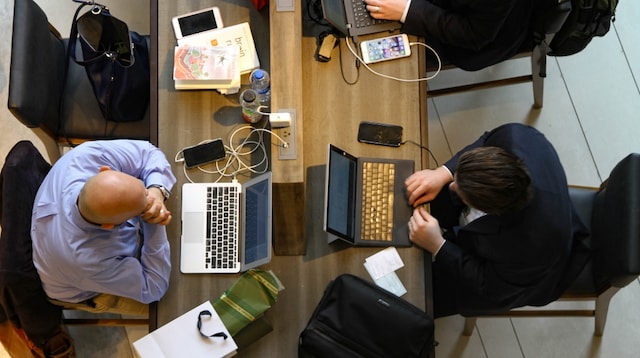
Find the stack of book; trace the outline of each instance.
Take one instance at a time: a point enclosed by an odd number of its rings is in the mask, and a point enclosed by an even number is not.
[[[181,46],[176,46],[174,52],[174,69],[173,76],[175,83],[175,89],[179,90],[194,89],[215,89],[234,90],[237,92],[240,86],[240,82],[239,59],[240,49],[238,45],[228,46],[199,46],[183,45]]]
[[[175,89],[215,89],[224,94],[238,93],[240,86],[240,74],[249,74],[252,70],[261,67],[249,24],[245,22],[239,24],[202,32],[179,39],[174,60],[174,80],[176,80]],[[189,78],[182,77],[185,64],[182,57],[187,50],[181,50],[188,48],[195,49],[208,54],[217,55],[216,59],[220,60],[220,56],[231,59],[234,55],[236,66],[229,66],[225,63],[229,70],[234,71],[233,76],[235,76],[235,69],[240,73],[230,81],[228,74],[225,69],[218,69],[214,76],[227,76],[212,78],[214,72],[209,72],[209,77]],[[219,51],[228,48],[237,48],[237,56],[232,49],[231,53],[223,54]],[[208,69],[214,68],[216,64],[214,59],[213,64],[208,64]],[[217,51],[203,50],[203,48],[221,50]],[[202,76],[196,67],[196,73]],[[194,58],[189,65],[193,65]]]

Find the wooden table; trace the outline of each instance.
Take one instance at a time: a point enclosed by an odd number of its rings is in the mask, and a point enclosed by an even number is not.
[[[265,314],[273,326],[273,331],[241,352],[242,357],[297,357],[297,339],[312,313],[329,281],[342,273],[351,273],[369,279],[362,262],[380,248],[356,248],[338,244],[327,244],[327,235],[322,230],[324,174],[328,143],[333,143],[358,156],[375,156],[415,160],[416,168],[427,167],[427,155],[417,145],[409,144],[394,148],[362,144],[356,141],[358,122],[365,120],[399,124],[404,127],[404,139],[426,144],[426,87],[424,83],[403,83],[377,77],[361,67],[358,82],[352,86],[342,80],[337,48],[330,63],[321,63],[314,60],[315,38],[302,35],[302,12],[297,1],[295,11],[279,12],[272,1],[269,10],[258,13],[248,1],[217,2],[226,25],[250,21],[262,65],[272,73],[272,110],[291,108],[296,109],[298,156],[296,160],[284,162],[272,156],[273,174],[275,184],[293,184],[302,189],[304,226],[295,230],[307,241],[304,255],[274,256],[271,263],[261,268],[275,272],[285,286],[276,304]],[[230,132],[242,123],[237,95],[223,96],[214,91],[174,91],[172,78],[174,37],[170,23],[172,16],[211,6],[210,2],[202,0],[178,1],[159,0],[158,5],[157,109],[159,146],[171,161],[180,149],[207,139],[221,137],[225,140]],[[157,306],[157,326],[162,325],[206,300],[214,301],[238,278],[238,274],[181,274],[179,270],[181,185],[186,181],[181,164],[173,163],[173,169],[178,180],[168,205],[173,214],[173,221],[167,228],[172,248],[171,259],[173,265],[169,290]],[[421,308],[431,312],[430,285],[425,285],[425,268],[430,275],[430,260],[424,260],[424,252],[416,248],[398,249],[406,266],[397,272],[408,291],[404,298]],[[376,70],[404,78],[415,78],[424,72],[423,51],[416,51],[410,58],[377,65]],[[348,52],[343,39],[341,43],[345,77],[352,80],[357,76],[353,57]],[[274,215],[286,213],[296,206],[294,202],[289,205],[274,205]],[[215,176],[190,173],[195,181],[212,181]],[[242,81],[246,87],[247,79],[245,75]]]

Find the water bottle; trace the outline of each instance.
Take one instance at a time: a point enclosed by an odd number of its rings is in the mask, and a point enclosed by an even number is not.
[[[259,108],[261,105],[258,98],[258,94],[254,90],[250,89],[246,89],[241,93],[240,98],[240,102],[242,109],[242,115],[244,120],[249,123],[257,123],[262,118],[262,114],[259,112]]]
[[[261,105],[268,106],[270,102],[270,77],[267,71],[260,69],[256,69],[251,72],[250,77],[250,87],[258,93]]]

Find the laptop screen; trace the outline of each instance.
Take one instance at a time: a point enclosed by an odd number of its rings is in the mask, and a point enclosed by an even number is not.
[[[357,159],[349,154],[334,146],[330,145],[327,175],[326,212],[326,231],[341,237],[353,240],[355,231],[355,208]]]
[[[322,0],[321,2],[323,10],[323,15],[325,19],[339,31],[348,37],[347,19],[344,6],[344,0]]]
[[[270,240],[272,227],[271,226],[271,174],[267,175],[262,175],[256,178],[257,182],[250,181],[245,185],[244,192],[245,201],[244,210],[244,246],[242,252],[242,256],[243,270],[261,265],[270,261],[271,257],[271,244]]]

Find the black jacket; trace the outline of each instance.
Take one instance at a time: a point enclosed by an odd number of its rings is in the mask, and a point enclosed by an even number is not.
[[[445,164],[453,173],[461,153],[480,146],[493,146],[500,147],[522,159],[529,171],[534,191],[532,200],[524,209],[504,215],[485,215],[460,228],[456,235],[450,235],[437,255],[433,275],[442,274],[455,283],[455,290],[444,294],[445,299],[456,300],[459,313],[466,315],[495,312],[526,305],[544,305],[557,299],[573,279],[585,262],[573,262],[571,256],[574,248],[588,232],[577,215],[570,199],[565,174],[555,150],[542,134],[531,127],[519,124],[507,124],[486,133],[475,142],[462,150]],[[453,225],[464,205],[459,200],[455,200],[455,193],[445,188],[441,194],[454,197],[451,207],[432,205],[432,213],[440,222],[441,226]],[[569,268],[570,264],[580,266],[575,269]]]
[[[441,57],[461,68],[467,70],[478,70],[510,58],[517,53],[526,41],[530,40],[530,26],[533,5],[532,0],[412,0],[402,30],[406,33],[423,37],[426,43],[435,48]]]

